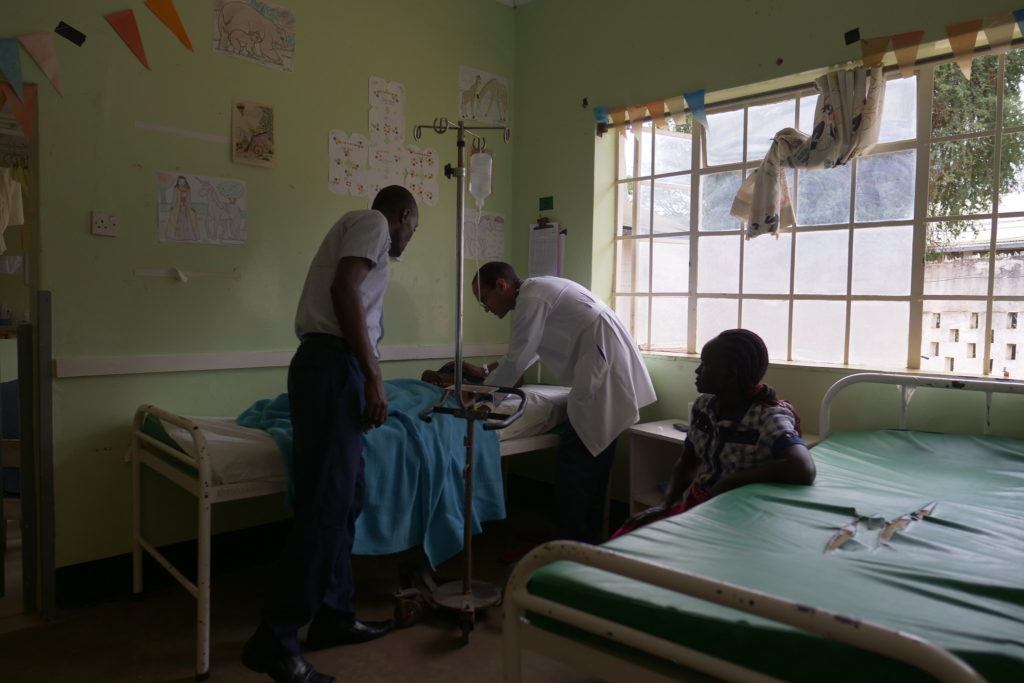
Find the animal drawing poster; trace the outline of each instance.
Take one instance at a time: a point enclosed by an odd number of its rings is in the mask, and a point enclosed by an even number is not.
[[[157,172],[159,240],[163,242],[173,242],[197,244],[240,245],[246,242],[246,184],[240,180],[210,177],[166,171]]]
[[[347,134],[342,130],[331,130],[328,138],[329,154],[329,190],[334,193],[355,196],[364,196],[368,195],[369,143],[366,137],[357,133]]]
[[[498,125],[507,125],[509,120],[510,102],[509,84],[506,78],[464,66],[459,66],[459,119],[469,120]]]
[[[475,208],[466,210],[465,219],[465,258],[483,261],[504,260],[505,231],[505,216],[502,214],[483,211],[478,213]]]
[[[268,167],[273,167],[275,158],[274,112],[271,106],[251,102],[235,101],[232,107],[232,160],[237,163]]]
[[[295,46],[295,17],[292,10],[261,0],[214,0],[213,50],[278,70],[292,71]]]

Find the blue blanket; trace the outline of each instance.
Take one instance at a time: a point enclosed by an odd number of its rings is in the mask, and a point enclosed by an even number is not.
[[[425,406],[435,404],[443,393],[440,389],[418,380],[387,380],[388,418],[384,425],[363,435],[366,490],[363,509],[357,521],[354,554],[375,555],[396,553],[422,544],[429,561],[435,566],[459,552],[463,545],[464,469],[466,421],[445,415],[435,415],[430,423],[420,420],[418,414]],[[505,509],[497,432],[484,432],[479,422],[475,428],[475,458],[473,512],[473,532],[480,533],[482,522],[505,518]],[[238,425],[263,429],[274,438],[285,460],[291,487],[293,448],[292,428],[287,393],[274,398],[258,401],[237,418]]]

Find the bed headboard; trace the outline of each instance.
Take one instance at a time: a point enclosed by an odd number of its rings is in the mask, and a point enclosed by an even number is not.
[[[991,410],[992,393],[1003,393],[1024,395],[1024,382],[1001,380],[986,380],[966,378],[914,375],[891,373],[858,373],[843,378],[833,384],[824,395],[819,412],[819,432],[822,439],[828,436],[830,429],[829,418],[831,403],[839,392],[851,385],[861,383],[897,385],[900,392],[900,404],[899,429],[906,429],[908,405],[916,388],[921,387],[983,392],[985,396],[985,415],[984,434],[990,434]]]

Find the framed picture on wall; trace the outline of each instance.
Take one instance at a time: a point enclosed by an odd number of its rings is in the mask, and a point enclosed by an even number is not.
[[[274,129],[274,109],[269,105],[244,101],[234,101],[232,107],[232,132],[231,136],[232,152],[232,162],[265,167],[274,167],[276,151]]]

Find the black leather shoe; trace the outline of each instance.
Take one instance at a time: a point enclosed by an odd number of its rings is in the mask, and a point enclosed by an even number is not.
[[[311,664],[300,655],[286,656],[276,656],[265,648],[261,647],[256,635],[248,640],[242,653],[242,663],[249,669],[258,673],[266,673],[277,683],[337,683],[335,678],[316,671]]]
[[[384,636],[393,629],[393,620],[364,622],[359,620],[344,625],[336,623],[332,624],[327,620],[314,619],[309,629],[306,644],[306,649],[312,651],[350,644],[364,643]]]

